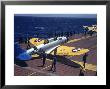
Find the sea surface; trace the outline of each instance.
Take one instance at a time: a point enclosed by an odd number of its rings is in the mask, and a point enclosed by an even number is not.
[[[26,39],[28,37],[33,37],[44,38],[44,39],[53,37],[57,35],[66,35],[68,33],[73,34],[71,35],[82,33],[84,33],[84,29],[83,26],[85,25],[90,26],[96,24],[97,24],[97,19],[95,18],[82,18],[66,17],[35,17],[31,16],[33,17],[29,16],[14,16],[14,40],[15,42],[19,40],[19,38],[23,37],[21,38]]]

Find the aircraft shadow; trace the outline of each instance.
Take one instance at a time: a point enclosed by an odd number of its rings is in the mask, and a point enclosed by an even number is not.
[[[74,62],[67,58],[63,56],[57,56],[58,60],[58,62],[62,62],[61,63],[75,68],[80,68],[81,66],[81,65]]]
[[[19,60],[15,59],[14,61],[14,65],[15,64],[22,67],[27,67],[28,66],[26,62],[24,61]]]
[[[80,68],[81,66],[81,65],[74,62],[64,56],[62,56],[56,55],[57,59],[57,61],[63,64],[76,68]],[[52,60],[53,59],[53,55],[49,54],[47,56],[48,59]],[[38,57],[33,57],[32,60],[42,58],[40,56]]]
[[[81,65],[74,62],[64,56],[62,56],[56,55],[57,59],[57,61],[63,64],[76,68],[80,68],[81,66]],[[19,60],[15,59],[14,62],[16,65],[23,67],[27,67],[28,66],[26,62],[24,61]],[[52,60],[53,59],[53,55],[49,54],[47,56],[48,59]],[[34,57],[30,60],[39,59],[42,57],[38,56],[38,57]]]

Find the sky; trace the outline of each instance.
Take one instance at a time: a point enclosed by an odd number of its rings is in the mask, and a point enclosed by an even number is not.
[[[97,18],[97,14],[15,14],[15,16],[26,16],[39,17],[68,17],[81,18]]]

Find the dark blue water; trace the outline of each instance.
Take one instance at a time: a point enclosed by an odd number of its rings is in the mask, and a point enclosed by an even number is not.
[[[71,34],[75,34],[82,33],[84,32],[83,25],[87,25],[90,26],[94,24],[97,24],[97,19],[95,18],[79,18],[69,17],[71,18],[67,17],[38,17],[22,16],[14,16],[14,37],[15,41],[18,41],[19,37],[21,37],[25,39],[27,37],[32,36],[30,37],[46,38],[54,37],[57,33],[57,35],[59,34],[63,34],[64,36],[67,32],[71,32]]]

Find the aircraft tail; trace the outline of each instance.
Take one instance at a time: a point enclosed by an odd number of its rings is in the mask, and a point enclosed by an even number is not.
[[[18,57],[17,55],[17,59],[22,60],[30,60],[32,57],[28,54],[25,52],[23,53],[21,53]]]
[[[14,45],[14,51],[15,59],[22,60],[30,60],[32,57],[28,54],[27,54],[25,50],[21,49],[19,45],[16,43]]]

